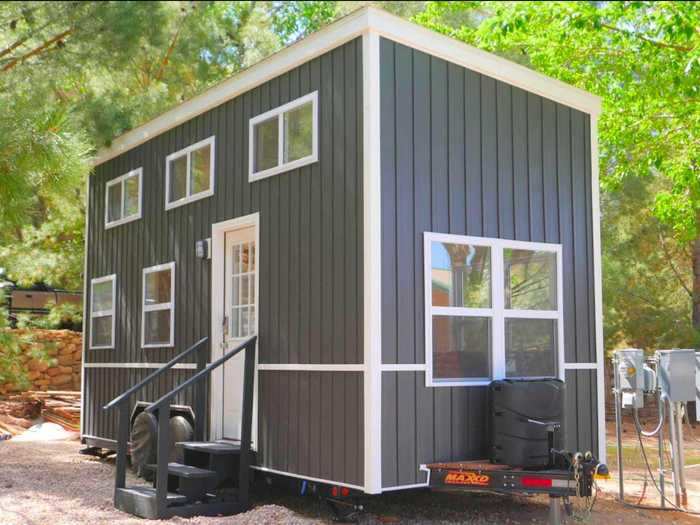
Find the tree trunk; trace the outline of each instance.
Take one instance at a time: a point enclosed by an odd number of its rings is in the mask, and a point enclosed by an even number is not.
[[[700,235],[692,242],[692,259],[693,275],[692,322],[694,330],[700,330]]]

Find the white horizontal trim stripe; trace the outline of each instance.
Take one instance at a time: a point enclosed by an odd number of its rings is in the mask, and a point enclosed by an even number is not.
[[[145,363],[135,362],[111,363],[91,362],[93,363],[84,363],[84,368],[118,368],[141,369],[157,369],[166,365],[168,363]],[[172,369],[180,369],[195,370],[198,366],[194,363],[181,363],[173,365]]]
[[[599,367],[598,363],[564,363],[564,370],[595,370]]]
[[[348,41],[371,29],[382,36],[524,89],[528,91],[593,115],[599,115],[601,108],[601,102],[599,97],[515,63],[417,25],[375,8],[367,7],[353,12],[321,30],[285,48],[245,70],[115,139],[111,147],[101,150],[93,160],[93,165],[99,165],[203,113]]]
[[[305,480],[350,488],[364,492],[364,487],[347,483],[325,479],[301,475],[260,466],[251,466],[250,468],[269,473],[274,474],[287,476]]]
[[[415,371],[426,371],[426,364],[382,364],[381,369],[384,372],[392,372]]]
[[[310,371],[333,372],[364,372],[365,368],[364,364],[270,364],[264,363],[257,365],[257,369],[263,371]]]

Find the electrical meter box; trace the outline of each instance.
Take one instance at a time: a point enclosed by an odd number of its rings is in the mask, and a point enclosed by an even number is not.
[[[641,391],[644,386],[644,352],[640,349],[622,349],[615,352],[617,359],[617,371],[619,379],[619,386],[622,391]]]
[[[672,402],[681,402],[694,401],[696,396],[695,387],[696,389],[695,379],[696,361],[695,350],[689,349],[675,349],[671,350],[660,350],[655,353],[658,359],[657,372],[658,384],[663,394],[664,392]]]

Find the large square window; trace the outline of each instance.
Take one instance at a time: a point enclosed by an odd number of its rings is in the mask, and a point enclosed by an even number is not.
[[[146,348],[151,347],[169,347],[174,345],[174,279],[175,263],[169,263],[144,269],[143,274],[143,287],[142,346]]]
[[[426,305],[426,385],[443,386],[487,384],[494,379],[508,378],[556,377],[560,376],[561,329],[562,316],[559,284],[561,245],[535,243],[431,233],[425,233]]]
[[[138,168],[106,183],[106,193],[105,200],[106,204],[105,217],[105,227],[109,228],[141,218],[142,169]]]
[[[287,171],[318,161],[318,123],[317,110],[318,93],[314,92],[282,106],[252,118],[249,125],[250,143],[250,167],[249,178],[250,182]]]
[[[166,159],[166,210],[179,206],[213,195],[214,191],[214,164],[215,138],[213,136],[170,155]]]

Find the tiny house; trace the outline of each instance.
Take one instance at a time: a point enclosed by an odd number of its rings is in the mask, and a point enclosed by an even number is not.
[[[122,136],[97,155],[88,188],[82,438],[89,445],[115,448],[117,416],[100,408],[196,341],[207,337],[206,354],[210,363],[253,334],[258,334],[252,431],[256,470],[343,486],[370,494],[427,485],[425,463],[485,458],[488,383],[501,378],[558,377],[567,383],[565,438],[570,449],[595,451],[604,462],[603,358],[597,140],[598,97],[373,8],[362,8]],[[209,440],[235,441],[241,438],[242,359],[234,358],[211,376],[204,413],[193,414]],[[152,402],[196,373],[194,356],[170,369],[132,401]],[[191,391],[183,391],[176,404],[195,410]]]

